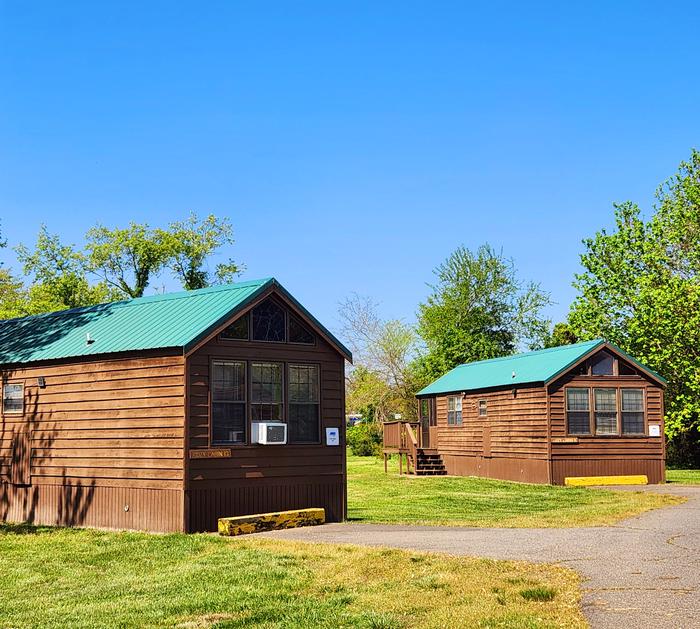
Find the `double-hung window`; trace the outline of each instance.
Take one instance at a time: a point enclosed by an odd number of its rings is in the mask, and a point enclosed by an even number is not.
[[[567,433],[574,435],[585,435],[590,434],[590,397],[588,388],[566,388],[566,401]]]
[[[462,426],[462,400],[461,396],[452,396],[447,398],[448,404],[448,414],[447,412],[448,425]]]
[[[644,434],[644,397],[642,389],[621,388],[622,434]]]
[[[212,401],[212,442],[219,444],[235,444],[246,443],[246,366],[244,361],[215,361],[212,365],[212,389],[211,393]]]
[[[308,365],[290,364],[288,370],[288,392],[289,412],[288,427],[290,443],[318,443],[320,439],[319,429],[320,417],[319,370],[318,365]]]
[[[21,414],[24,410],[24,395],[23,384],[5,384],[3,387],[3,413],[8,413]]]
[[[594,388],[594,395],[595,429],[596,435],[618,435],[617,397],[617,389],[613,388]]]
[[[283,369],[281,364],[268,362],[252,362],[251,367],[251,397],[250,404],[252,421],[284,421],[283,386]]]

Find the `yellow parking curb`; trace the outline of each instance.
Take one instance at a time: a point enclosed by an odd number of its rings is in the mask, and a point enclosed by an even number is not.
[[[610,485],[644,485],[648,484],[648,477],[645,475],[623,475],[619,476],[602,476],[580,477],[566,477],[564,480],[566,486],[587,486]]]
[[[323,524],[325,520],[325,510],[321,508],[306,508],[308,509],[293,510],[261,514],[221,518],[218,521],[218,531],[220,535],[231,536],[241,535],[265,531]]]

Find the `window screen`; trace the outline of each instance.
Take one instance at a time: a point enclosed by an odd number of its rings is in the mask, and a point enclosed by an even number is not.
[[[23,413],[23,404],[24,400],[23,389],[23,384],[5,384],[3,387],[3,413]]]
[[[275,363],[251,363],[251,420],[256,421],[283,421],[282,370],[282,365]]]
[[[644,401],[642,389],[632,389],[622,388],[621,393],[622,425],[622,432],[625,434],[644,434]]]
[[[568,434],[590,434],[590,417],[589,394],[589,389],[585,388],[567,388],[566,393],[567,417]]]
[[[229,340],[248,340],[249,336],[249,316],[247,313],[225,329],[221,334],[221,338]]]
[[[281,342],[286,342],[287,338],[286,331],[286,314],[284,309],[271,299],[268,299],[252,310],[252,337],[254,341]]]
[[[595,376],[606,375],[613,375],[613,370],[614,360],[612,356],[605,351],[601,351],[591,359],[591,374]]]
[[[212,442],[217,443],[246,443],[246,396],[245,363],[236,361],[215,361],[212,367]]]
[[[289,342],[291,343],[308,344],[313,345],[315,341],[313,333],[295,317],[290,315],[289,318]]]
[[[462,425],[462,398],[456,396],[454,397],[448,397],[448,425]]]
[[[596,434],[601,435],[614,435],[618,433],[617,418],[617,412],[616,389],[594,389],[595,419]]]
[[[320,439],[320,408],[319,385],[319,368],[315,365],[289,365],[288,393],[289,399],[289,415],[288,426],[290,443],[317,443]]]

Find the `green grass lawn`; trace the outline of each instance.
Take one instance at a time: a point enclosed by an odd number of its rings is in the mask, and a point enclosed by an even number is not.
[[[649,493],[527,484],[468,477],[419,477],[398,475],[398,460],[395,456],[390,463],[389,473],[385,475],[382,461],[375,457],[355,457],[348,454],[348,496],[349,520],[373,522],[494,527],[561,527],[603,525],[655,508],[684,502],[683,498]]]
[[[685,484],[700,484],[700,470],[684,469],[666,469],[666,478],[668,483]]]
[[[578,576],[558,566],[438,556],[394,550],[284,542],[250,538],[226,539],[211,535],[160,535],[0,525],[0,627],[26,628],[101,627],[172,627],[319,628],[354,627],[380,629],[426,627],[586,627],[580,612]]]

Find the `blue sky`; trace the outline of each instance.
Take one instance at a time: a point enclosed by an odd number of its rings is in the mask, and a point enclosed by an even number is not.
[[[231,217],[238,238],[232,256],[246,264],[245,280],[274,274],[329,327],[335,327],[337,303],[354,291],[377,299],[385,316],[412,320],[436,265],[461,243],[472,248],[486,241],[515,258],[521,277],[539,281],[558,303],[548,312],[555,320],[564,317],[574,293],[570,285],[577,268],[582,238],[611,223],[611,202],[632,199],[649,210],[655,189],[700,142],[699,6],[696,2],[455,3],[443,2],[352,3],[0,2],[0,218],[9,243],[32,243],[41,222],[73,243],[93,224],[124,225],[129,219],[160,225],[194,211]],[[11,251],[1,255],[12,264]]]

